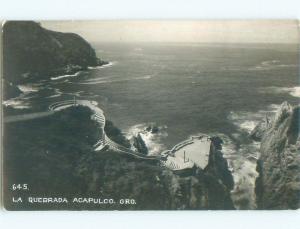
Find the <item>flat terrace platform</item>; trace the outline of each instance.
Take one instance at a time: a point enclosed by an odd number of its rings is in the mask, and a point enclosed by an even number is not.
[[[204,135],[202,136],[195,136],[174,146],[173,148],[165,153],[168,154],[167,160],[163,164],[173,170],[180,170],[188,168],[192,168],[194,166],[201,167],[199,168],[204,169],[208,165],[211,142],[209,136]]]

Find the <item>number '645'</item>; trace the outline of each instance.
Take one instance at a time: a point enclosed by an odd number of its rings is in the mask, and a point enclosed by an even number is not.
[[[13,184],[12,186],[12,190],[28,190],[28,184]]]

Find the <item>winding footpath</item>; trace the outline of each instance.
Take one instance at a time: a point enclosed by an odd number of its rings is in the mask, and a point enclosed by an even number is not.
[[[85,106],[89,108],[93,111],[94,115],[93,113],[92,119],[93,119],[99,123],[101,131],[101,137],[94,145],[95,151],[99,151],[103,150],[105,146],[107,146],[115,151],[122,153],[128,154],[137,158],[147,160],[159,160],[163,157],[159,156],[149,156],[137,153],[132,150],[121,145],[111,140],[106,134],[104,129],[106,120],[104,114],[103,110],[101,109],[97,106],[97,102],[93,101],[83,100],[65,100],[67,101],[62,101],[54,103],[49,106],[49,110],[54,112],[58,111],[74,106]]]
[[[106,119],[103,110],[98,107],[96,101],[82,100],[66,100],[51,104],[48,111],[21,115],[11,116],[6,117],[4,121],[6,123],[27,120],[39,118],[51,115],[64,109],[74,106],[84,106],[90,108],[93,113],[92,119],[99,123],[101,133],[101,137],[94,145],[95,151],[101,151],[106,149],[107,147],[117,152],[126,154],[134,157],[138,159],[159,161],[161,165],[170,169],[176,171],[192,168],[195,166],[199,167],[203,169],[208,165],[211,142],[208,136],[194,136],[190,139],[184,141],[174,146],[171,150],[167,150],[156,156],[149,156],[138,153],[115,142],[109,138],[105,132],[105,127]]]

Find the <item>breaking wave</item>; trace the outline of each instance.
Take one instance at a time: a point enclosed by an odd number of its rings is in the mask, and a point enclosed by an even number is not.
[[[292,88],[291,89],[290,94],[295,97],[300,97],[300,86]]]
[[[27,101],[25,101],[19,98],[13,98],[5,101],[3,101],[3,105],[7,107],[10,107],[16,109],[27,109],[31,107],[29,102]]]
[[[17,85],[18,88],[22,93],[18,96],[14,98],[11,98],[7,100],[2,102],[2,104],[6,107],[10,107],[16,109],[26,109],[31,108],[31,106],[29,100],[31,98],[35,97],[35,93],[39,92],[42,88],[41,84],[25,84],[23,85]]]
[[[17,86],[20,91],[24,93],[38,92],[40,89],[38,84],[27,84],[23,85],[19,85]]]
[[[300,86],[290,87],[277,87],[271,86],[273,87],[269,87],[261,88],[260,91],[262,93],[269,93],[282,94],[287,93],[294,97],[300,97]]]
[[[74,77],[79,76],[82,71],[79,71],[74,74],[68,74],[55,77],[51,77],[51,80],[58,80],[66,78]]]
[[[243,131],[247,133],[250,133],[254,128],[263,118],[266,114],[264,111],[260,111],[256,113],[248,112],[230,112],[228,116],[228,118],[234,125],[238,127],[239,131]]]
[[[274,115],[279,108],[281,104],[270,104],[266,110],[261,110],[257,112],[229,112],[228,118],[237,128],[237,133],[233,133],[231,137],[224,135],[219,136],[224,142],[222,146],[222,152],[227,160],[233,176],[235,185],[234,189],[232,192],[232,197],[235,206],[239,209],[256,209],[255,196],[255,181],[258,174],[256,170],[256,163],[259,156],[260,143],[250,140],[248,136],[255,126],[267,116]],[[245,141],[245,136],[247,140]]]
[[[97,69],[101,69],[111,67],[117,63],[118,62],[108,62],[110,63],[99,66],[89,66],[88,69],[90,70]]]
[[[84,81],[80,82],[76,82],[76,84],[101,84],[110,83],[123,82],[137,80],[147,80],[152,78],[152,75],[145,75],[145,76],[129,78],[125,79],[111,79],[111,77],[106,77],[91,79]]]
[[[165,147],[163,143],[163,139],[167,137],[168,135],[166,126],[156,126],[155,124],[151,123],[149,124],[146,123],[142,124],[138,124],[131,127],[130,127],[126,133],[126,137],[132,142],[134,137],[136,137],[139,133],[142,138],[148,150],[148,154],[151,155],[156,155],[160,153],[164,150],[165,150]],[[149,131],[149,127],[153,127],[153,126],[157,127],[157,132],[153,133],[153,131]]]
[[[60,89],[55,88],[54,90],[54,94],[50,96],[46,97],[47,98],[54,98],[59,97],[63,94],[60,90]]]
[[[266,110],[262,110],[255,112],[247,112],[243,111],[239,112],[230,112],[227,118],[236,126],[237,126],[240,131],[243,131],[249,134],[259,122],[263,120],[268,116],[273,114],[279,109],[280,105],[281,104],[272,104],[268,106]]]
[[[229,169],[231,171],[234,181],[234,188],[231,193],[231,195],[234,205],[238,209],[256,209],[255,185],[255,181],[258,174],[256,170],[256,162],[259,155],[259,143],[251,142],[247,144],[239,144],[232,138],[224,134],[218,133],[216,134],[210,134],[219,137],[223,140],[222,148],[222,152],[228,163]]]
[[[267,61],[263,61],[259,64],[255,66],[249,68],[248,70],[258,70],[256,71],[263,70],[269,70],[283,68],[298,67],[298,65],[296,64],[284,64],[280,62],[282,61],[276,60],[269,60]]]

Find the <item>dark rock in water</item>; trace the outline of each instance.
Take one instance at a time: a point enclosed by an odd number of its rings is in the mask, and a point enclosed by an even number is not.
[[[56,32],[45,29],[38,23],[30,21],[7,21],[3,27],[3,76],[6,81],[14,83],[20,83],[31,82],[42,79],[48,79],[52,76],[56,76],[62,74],[72,74],[80,70],[85,70],[89,66],[96,66],[108,63],[97,58],[94,50],[89,43],[77,34]]]
[[[153,126],[155,127],[152,127],[151,133],[155,134],[159,132],[159,128],[157,126]]]
[[[133,145],[137,150],[140,153],[146,155],[148,154],[148,149],[140,133],[138,133],[137,136],[133,137]]]
[[[256,180],[256,189],[257,205],[259,209],[296,209],[300,207],[300,150],[299,127],[300,120],[299,117],[300,106],[294,108],[286,102],[284,102],[275,116],[271,121],[268,127],[264,132],[261,139],[261,145],[260,149],[261,155],[257,164],[257,169],[259,176]]]
[[[214,136],[210,138],[213,144],[217,150],[222,150],[222,147],[223,141],[220,137],[216,136]]]
[[[4,88],[3,95],[3,99],[5,100],[7,99],[16,97],[20,95],[21,93],[21,92],[17,86],[12,83],[8,83],[5,79],[3,82],[3,90]]]
[[[149,153],[149,149],[148,149],[146,144],[142,136],[142,134],[147,134],[145,135],[152,134],[158,134],[160,130],[160,128],[155,125],[152,124],[148,126],[145,129],[138,133],[133,136],[131,140],[132,142],[132,144],[138,152],[143,154],[146,155]]]
[[[234,186],[234,182],[233,177],[230,171],[229,170],[227,160],[224,158],[222,153],[220,149],[220,145],[216,144],[215,145],[213,141],[211,147],[211,148],[209,156],[209,161],[207,166],[205,169],[205,171],[210,173],[214,175],[214,177],[222,181],[222,183],[226,186],[227,190],[232,190]]]
[[[149,125],[145,130],[148,132],[152,132],[150,133],[155,134],[159,132],[159,127],[158,127],[154,125]]]
[[[189,209],[223,209],[225,210],[234,209],[234,206],[231,197],[230,193],[234,186],[233,176],[229,170],[227,162],[220,150],[220,143],[221,139],[215,138],[217,145],[212,142],[211,149],[209,155],[209,160],[208,164],[204,170],[197,168],[195,169],[195,173],[181,179],[189,180],[190,186],[184,187],[188,193],[184,193],[190,198],[189,200]]]
[[[122,132],[119,128],[115,126],[113,122],[109,120],[106,120],[104,129],[106,134],[110,139],[119,144],[127,148],[130,148],[131,145],[129,140],[124,136]]]

